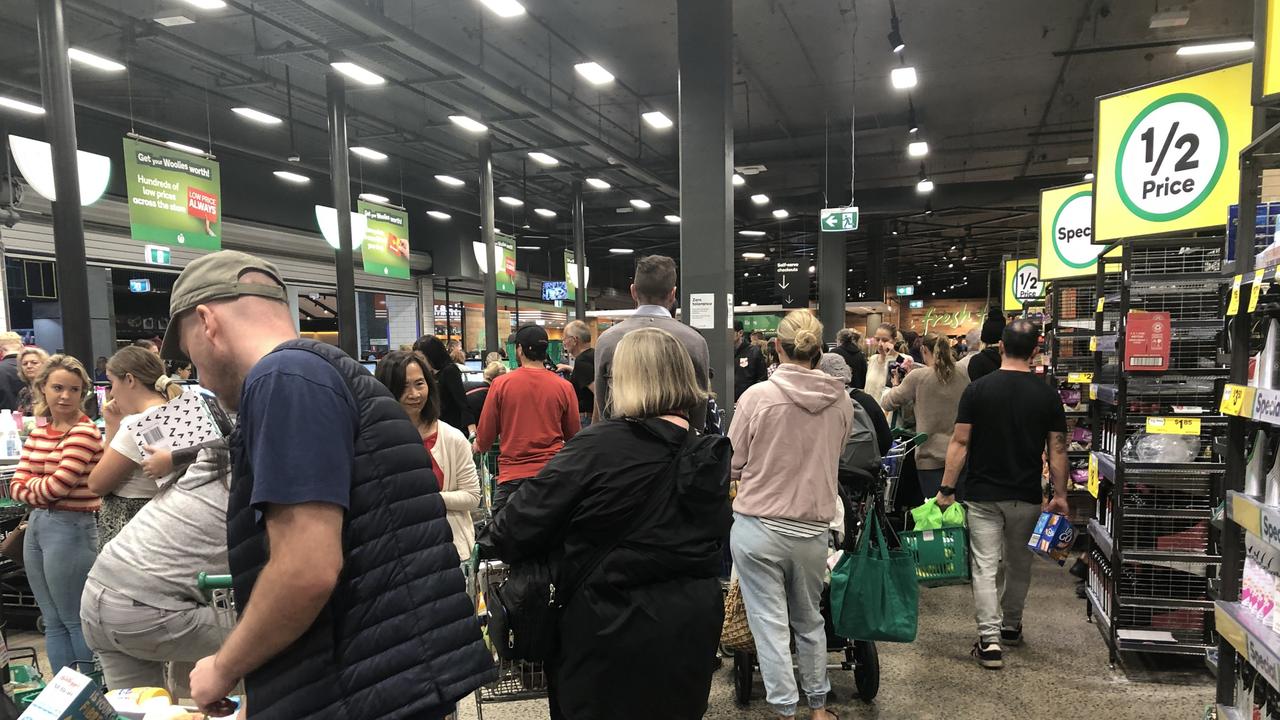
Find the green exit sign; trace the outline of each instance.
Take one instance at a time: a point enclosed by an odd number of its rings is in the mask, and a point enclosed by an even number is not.
[[[909,303],[909,309],[922,309],[924,306],[924,300],[910,300]]]
[[[910,296],[914,295],[914,291],[915,289],[913,285],[898,285],[896,288],[896,296]]]
[[[841,232],[858,230],[859,212],[857,206],[840,208],[825,208],[820,211],[820,231],[825,232]]]
[[[171,252],[169,248],[159,245],[145,245],[145,261],[147,264],[162,265],[171,265]]]

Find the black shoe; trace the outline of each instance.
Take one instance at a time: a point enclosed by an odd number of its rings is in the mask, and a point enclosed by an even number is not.
[[[983,668],[990,669],[1001,669],[1003,666],[1002,651],[999,644],[992,641],[980,639],[974,646],[971,655],[976,658],[978,662]]]
[[[1015,628],[1005,628],[1001,630],[1001,642],[1003,646],[1015,647],[1021,645],[1023,641],[1022,625],[1021,624]]]
[[[1087,599],[1088,595],[1087,596],[1086,585],[1083,581],[1076,584],[1075,591],[1076,596],[1080,599]]]
[[[1089,571],[1088,566],[1082,559],[1077,559],[1076,561],[1069,570],[1069,573],[1076,578],[1083,580],[1088,578]]]

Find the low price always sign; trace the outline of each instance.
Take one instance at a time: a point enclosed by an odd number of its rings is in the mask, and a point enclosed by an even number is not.
[[[362,200],[357,201],[357,211],[367,217],[366,233],[361,248],[363,269],[370,274],[407,279],[410,277],[409,258],[410,253],[408,216],[405,211]]]
[[[124,162],[132,238],[138,242],[212,250],[220,250],[221,220],[220,175],[219,164],[213,160],[174,149],[125,137],[123,141]]]

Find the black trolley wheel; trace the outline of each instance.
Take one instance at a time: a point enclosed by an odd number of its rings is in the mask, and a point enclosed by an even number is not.
[[[752,654],[744,651],[735,651],[733,657],[733,672],[735,695],[735,702],[738,707],[746,707],[750,704],[754,678],[754,659]]]
[[[854,665],[853,674],[859,698],[866,703],[872,702],[878,694],[880,683],[880,669],[876,645],[871,641],[858,640],[854,642],[852,650]]]

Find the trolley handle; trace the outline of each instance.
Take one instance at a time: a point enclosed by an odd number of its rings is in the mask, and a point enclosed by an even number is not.
[[[205,572],[200,572],[197,576],[197,588],[202,592],[206,593],[212,590],[221,589],[231,589],[233,586],[232,576],[228,574],[209,574]]]

